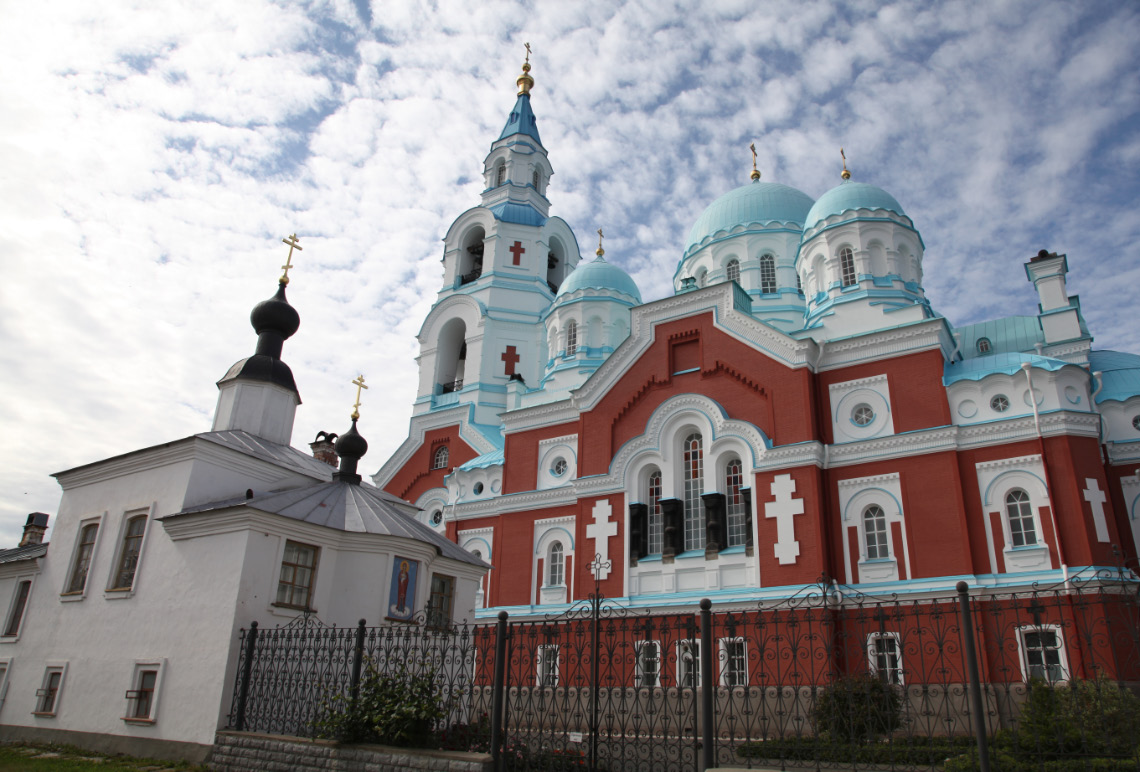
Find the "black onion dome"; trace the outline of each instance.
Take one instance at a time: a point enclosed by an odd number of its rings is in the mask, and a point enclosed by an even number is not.
[[[250,316],[251,325],[258,334],[271,331],[280,334],[282,340],[290,338],[299,329],[300,321],[298,312],[288,303],[285,293],[285,284],[281,283],[274,297],[256,304]]]
[[[368,449],[368,442],[357,432],[357,419],[352,419],[352,425],[349,430],[337,438],[334,447],[336,453],[343,458],[350,458],[358,460],[364,456]]]

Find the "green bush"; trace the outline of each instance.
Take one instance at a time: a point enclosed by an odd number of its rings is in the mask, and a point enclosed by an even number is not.
[[[882,679],[869,675],[855,675],[841,678],[833,682],[820,693],[812,713],[818,731],[826,732],[827,736],[834,740],[858,743],[872,742],[884,735],[890,734],[901,725],[901,700],[896,690]]]
[[[1129,690],[1121,688],[1108,679],[1102,677],[1095,680],[1073,681],[1067,685],[1051,686],[1040,679],[1031,681],[1016,733],[999,738],[999,743],[1008,743],[1017,754],[1049,759],[1079,754],[1083,756],[1130,756],[1136,752],[1140,741],[1140,700]]]
[[[389,672],[381,672],[369,665],[361,680],[358,699],[354,702],[347,696],[339,695],[326,702],[322,715],[314,725],[319,737],[350,743],[370,742],[400,747],[432,748],[437,745],[436,725],[447,715],[447,706],[440,695],[433,672],[411,674],[405,666]]]

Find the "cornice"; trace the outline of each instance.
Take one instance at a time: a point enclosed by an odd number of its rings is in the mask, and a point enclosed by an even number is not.
[[[854,489],[860,489],[872,485],[885,483],[896,482],[900,480],[900,473],[891,473],[841,480],[837,482],[838,489],[841,493]]]
[[[520,432],[551,425],[566,423],[577,422],[580,415],[571,398],[508,411],[501,414],[505,434]]]
[[[1035,464],[1040,464],[1042,460],[1039,454],[1030,455],[1010,458],[997,459],[991,461],[979,462],[975,464],[976,470],[980,471],[994,471],[1007,468],[1023,467]]]
[[[767,471],[797,466],[813,465],[819,467],[823,467],[826,454],[823,443],[812,441],[791,445],[774,447],[766,450],[760,458],[754,471]]]
[[[576,485],[572,485],[523,493],[501,495],[477,501],[456,503],[451,510],[456,520],[472,519],[520,511],[527,511],[542,507],[550,507],[572,505],[576,504],[578,497]]]
[[[1028,415],[1001,421],[994,421],[981,424],[960,426],[958,444],[961,449],[1035,439],[1037,433],[1033,416]],[[1099,415],[1072,411],[1056,411],[1040,415],[1041,433],[1045,437],[1072,435],[1099,438]]]
[[[52,474],[64,490],[82,485],[132,474],[163,466],[190,460],[194,457],[194,436],[189,436],[173,442],[135,451]]]
[[[854,380],[834,383],[829,385],[829,393],[833,394],[837,391],[853,389],[874,384],[881,384],[887,379],[885,374],[870,376]]]
[[[938,317],[882,331],[871,332],[857,336],[824,342],[822,355],[816,369],[821,372],[867,361],[879,360],[932,349],[941,349],[947,359],[955,346],[944,318]]]
[[[1140,460],[1140,441],[1133,441],[1129,442],[1109,442],[1105,444],[1109,462],[1115,464],[1132,463]]]
[[[459,403],[451,407],[413,415],[409,423],[409,436],[371,478],[376,487],[383,488],[399,470],[409,462],[416,449],[422,445],[427,431],[450,426],[459,426],[459,437],[474,449],[479,456],[499,449],[488,441],[479,431],[469,426],[473,406],[469,403]]]

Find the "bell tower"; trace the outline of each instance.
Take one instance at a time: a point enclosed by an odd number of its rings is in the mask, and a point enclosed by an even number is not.
[[[419,383],[414,415],[467,406],[473,422],[498,426],[498,414],[507,408],[508,385],[515,380],[530,388],[537,386],[543,374],[546,352],[543,319],[564,279],[579,261],[579,250],[573,233],[563,219],[549,216],[550,203],[546,196],[553,170],[541,141],[530,99],[533,85],[528,45],[515,103],[499,136],[492,144],[483,164],[484,187],[479,205],[458,216],[444,237],[443,286],[420,331]]]

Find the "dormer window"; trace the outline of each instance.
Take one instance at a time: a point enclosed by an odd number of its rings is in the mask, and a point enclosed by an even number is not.
[[[976,340],[976,349],[979,354],[989,354],[992,350],[992,345],[990,339],[983,337]]]

